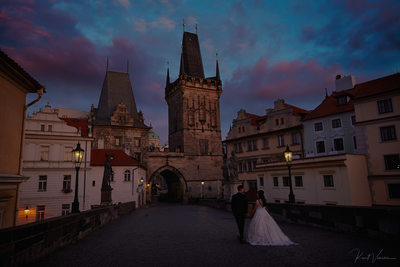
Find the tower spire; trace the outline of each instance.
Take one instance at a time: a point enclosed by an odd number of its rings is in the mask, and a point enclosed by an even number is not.
[[[108,71],[109,63],[109,59],[107,55],[106,67],[106,71]]]
[[[169,61],[167,61],[167,72],[166,85],[167,87],[170,83],[170,79],[169,70]]]
[[[179,75],[183,75],[185,73],[183,56],[183,44],[181,41],[181,54],[180,67],[180,71]]]
[[[216,51],[216,78],[219,82],[220,78],[219,66],[218,61],[218,51]]]
[[[184,21],[184,17],[182,20],[183,32],[185,32],[185,27],[186,25]]]

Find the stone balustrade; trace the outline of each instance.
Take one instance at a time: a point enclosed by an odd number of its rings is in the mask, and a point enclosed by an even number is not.
[[[27,264],[35,261],[71,243],[83,238],[90,233],[102,227],[108,223],[124,215],[129,213],[135,209],[135,202],[129,202],[116,205],[96,208],[76,214],[70,214],[66,216],[50,218],[43,221],[23,225],[11,228],[0,229],[0,266],[18,266]]]

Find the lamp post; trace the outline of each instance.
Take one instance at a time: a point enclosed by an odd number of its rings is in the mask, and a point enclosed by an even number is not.
[[[293,192],[291,176],[291,170],[292,152],[287,145],[286,149],[284,152],[285,159],[287,163],[289,175],[289,185],[290,189],[289,198],[289,203],[295,203],[295,197]]]
[[[84,151],[80,146],[80,144],[79,141],[76,148],[72,150],[73,157],[73,161],[75,165],[76,172],[76,176],[75,189],[74,201],[72,204],[72,208],[71,212],[73,213],[77,213],[81,212],[79,210],[78,191],[78,180],[80,165],[82,161],[84,153]]]
[[[204,186],[205,182],[203,181],[201,181],[201,199],[203,199],[204,195],[203,196],[204,192]]]
[[[29,212],[29,208],[27,205],[24,211],[26,216],[26,221],[28,218]]]

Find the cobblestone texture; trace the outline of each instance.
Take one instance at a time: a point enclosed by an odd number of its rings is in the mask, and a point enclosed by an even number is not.
[[[113,222],[82,240],[59,251],[35,264],[37,266],[172,266],[400,266],[400,251],[399,242],[393,243],[358,237],[351,235],[324,230],[316,228],[278,221],[283,231],[295,242],[300,245],[287,247],[265,247],[239,243],[237,237],[237,228],[232,214],[226,211],[200,206],[173,204],[160,204],[152,207],[140,209]],[[397,258],[396,260],[382,259],[375,259],[372,254],[368,259],[357,259],[357,248],[366,257],[371,253],[378,254],[382,250],[379,257]]]

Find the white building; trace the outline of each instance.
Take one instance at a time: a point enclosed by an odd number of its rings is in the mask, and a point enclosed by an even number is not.
[[[146,181],[146,169],[141,166],[139,162],[132,157],[126,154],[124,151],[116,149],[92,149],[91,154],[91,169],[89,183],[87,189],[90,196],[90,201],[92,205],[99,205],[101,201],[101,190],[104,171],[104,166],[107,154],[111,154],[113,158],[111,162],[113,172],[113,176],[111,178],[110,184],[113,189],[112,192],[112,202],[116,204],[122,202],[120,203],[135,201],[137,207],[145,205],[146,201],[146,191],[149,191],[148,184]]]
[[[296,203],[305,204],[336,205],[363,206],[371,206],[371,198],[368,181],[367,163],[364,155],[346,154],[334,155],[293,160],[291,167],[291,175],[293,192],[295,196]],[[285,161],[280,163],[270,163],[257,165],[256,170],[259,182],[258,189],[264,190],[267,202],[283,203],[288,202],[289,188],[289,182],[288,167]]]
[[[25,183],[21,184],[20,191],[20,199],[18,209],[17,225],[52,217],[64,215],[70,212],[74,196],[76,172],[72,158],[72,149],[76,148],[78,141],[85,151],[84,158],[80,168],[79,177],[79,189],[78,196],[81,210],[91,209],[88,202],[89,196],[86,191],[88,175],[90,170],[89,162],[90,156],[92,138],[87,134],[89,133],[87,118],[65,118],[59,119],[58,109],[51,109],[50,105],[46,105],[45,109],[34,114],[26,120],[26,127],[24,147],[23,166],[23,175],[31,178]]]

